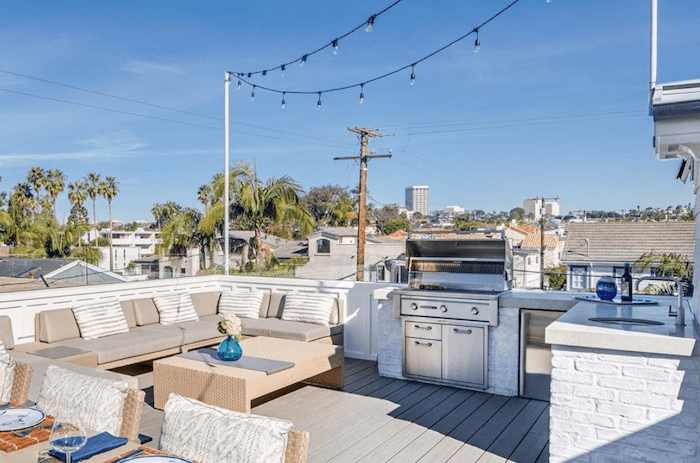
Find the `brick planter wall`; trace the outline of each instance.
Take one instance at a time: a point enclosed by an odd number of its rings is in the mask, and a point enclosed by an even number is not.
[[[700,360],[696,357],[665,356],[606,350],[552,346],[552,367],[550,426],[550,462],[622,462],[639,461],[680,463],[700,461]]]

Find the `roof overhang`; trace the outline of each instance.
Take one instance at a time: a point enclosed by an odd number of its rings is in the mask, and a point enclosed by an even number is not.
[[[653,144],[657,155],[660,160],[681,158],[685,160],[689,159],[689,153],[700,153],[700,79],[656,85],[652,90],[650,101],[650,115],[654,118],[655,130]]]

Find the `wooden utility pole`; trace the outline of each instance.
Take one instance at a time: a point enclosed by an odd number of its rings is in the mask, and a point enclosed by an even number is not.
[[[364,276],[365,238],[366,206],[367,160],[375,158],[391,158],[391,155],[368,155],[368,138],[382,137],[383,135],[377,131],[372,130],[368,128],[352,127],[348,127],[348,130],[359,135],[361,140],[361,151],[359,157],[337,157],[333,160],[360,160],[360,193],[358,223],[357,256],[357,260],[356,281],[364,281]]]
[[[540,233],[541,242],[540,249],[540,269],[541,289],[544,290],[544,270],[545,248],[545,214],[546,210],[545,203],[545,199],[543,196],[541,199],[541,213],[540,224],[541,228]]]

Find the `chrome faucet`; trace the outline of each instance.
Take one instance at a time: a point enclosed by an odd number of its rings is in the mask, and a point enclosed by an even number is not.
[[[643,276],[638,278],[635,284],[635,290],[639,289],[640,282],[644,280],[658,281],[662,281],[675,282],[677,286],[678,292],[678,298],[676,316],[676,325],[681,326],[685,326],[685,311],[683,305],[683,290],[681,280],[680,278],[672,276],[663,276],[659,277],[647,276]]]

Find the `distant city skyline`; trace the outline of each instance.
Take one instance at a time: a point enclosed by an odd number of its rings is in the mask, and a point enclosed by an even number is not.
[[[518,3],[479,31],[481,50],[475,54],[472,36],[412,68],[411,63],[470,31],[509,2],[402,2],[378,18],[370,34],[362,29],[340,41],[336,56],[330,48],[310,57],[304,67],[288,65],[284,78],[278,70],[249,79],[258,86],[251,102],[251,87],[231,85],[231,160],[252,163],[263,181],[288,175],[306,189],[330,184],[353,188],[357,185],[359,164],[334,162],[333,157],[358,155],[358,140],[346,127],[367,126],[386,135],[371,140],[369,148],[380,154],[392,150],[393,157],[369,162],[367,199],[377,205],[402,204],[405,185],[429,184],[432,211],[456,204],[469,210],[507,211],[522,204],[522,198],[561,196],[561,211],[633,209],[639,204],[663,208],[693,201],[692,187],[675,180],[678,162],[658,162],[651,146],[653,123],[648,113],[649,3],[540,1]],[[213,3],[156,0],[146,3],[127,0],[119,3],[33,0],[4,2],[0,25],[0,189],[9,193],[33,166],[64,171],[68,184],[92,172],[117,178],[121,191],[113,202],[113,216],[123,221],[152,220],[152,204],[173,201],[185,207],[199,207],[197,189],[223,170],[223,72],[271,69],[308,53],[361,23],[392,2],[284,1]],[[700,1],[681,0],[659,4],[659,83],[700,78],[700,61],[695,59],[700,42],[695,31],[700,14]],[[360,88],[322,95],[322,108],[317,111],[318,91],[363,82],[364,103],[359,104]],[[305,91],[312,95],[285,94],[285,109],[280,109],[282,95],[264,91],[261,87]],[[70,208],[65,191],[55,205],[59,221],[68,216]],[[106,200],[98,199],[97,220],[108,220]],[[407,65],[407,69],[374,83],[369,80]]]

